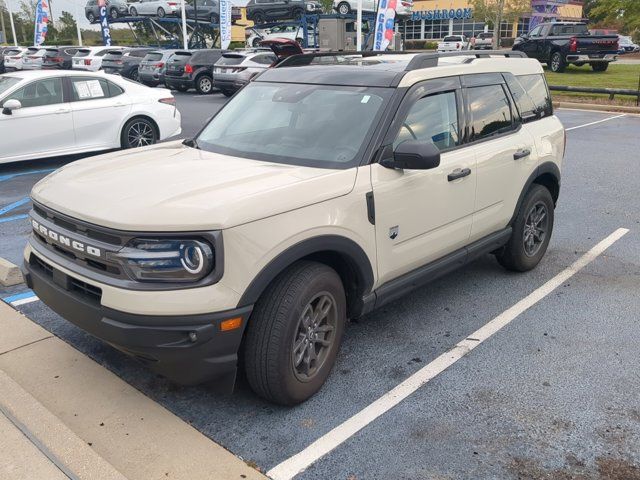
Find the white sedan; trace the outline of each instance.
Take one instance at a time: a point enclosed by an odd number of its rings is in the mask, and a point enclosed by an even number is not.
[[[179,15],[181,11],[181,4],[179,1],[165,0],[140,0],[130,4],[129,11],[132,16],[147,15],[156,16],[160,18],[170,15]]]
[[[148,87],[116,76],[108,76],[100,72],[58,71],[45,70],[41,71],[17,72],[0,75],[0,130],[2,138],[0,145],[0,163],[120,148],[129,148],[149,145],[181,133],[181,116],[175,105],[175,100],[169,90]]]

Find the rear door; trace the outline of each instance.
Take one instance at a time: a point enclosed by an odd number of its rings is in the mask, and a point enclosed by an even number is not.
[[[0,114],[0,130],[2,134],[2,142],[3,160],[7,161],[11,159],[18,160],[22,157],[36,158],[38,156],[46,156],[75,149],[75,142],[74,129],[70,105],[64,97],[62,78],[55,77],[42,79],[31,82],[2,100],[4,102],[10,99],[15,99],[21,102],[22,108],[13,111],[11,115]]]
[[[80,76],[69,78],[71,95],[71,107],[75,129],[76,146],[80,149],[105,148],[120,147],[119,138],[122,121],[131,110],[131,100],[121,87],[106,79],[98,77]]]

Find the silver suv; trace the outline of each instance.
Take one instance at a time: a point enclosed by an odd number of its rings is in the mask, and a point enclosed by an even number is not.
[[[112,19],[127,16],[129,13],[129,8],[127,2],[124,0],[106,0],[107,15]],[[95,23],[100,21],[100,8],[98,4],[98,0],[88,0],[85,6],[85,16],[90,23]]]
[[[489,252],[508,270],[523,272],[535,268],[547,250],[552,233],[565,143],[564,129],[554,112],[541,65],[519,52],[466,52],[458,53],[368,54],[320,53],[292,56],[258,76],[221,108],[195,138],[89,158],[67,165],[33,187],[32,233],[24,253],[24,278],[40,299],[65,318],[177,382],[189,385],[213,379],[231,389],[240,364],[253,391],[275,403],[290,405],[305,401],[322,387],[335,362],[348,319],[357,318]],[[339,58],[340,65],[314,60]]]
[[[269,68],[276,62],[277,58],[275,54],[269,49],[265,48],[253,48],[255,49],[237,50],[232,52],[224,53],[221,58],[217,61],[213,68],[213,87],[218,89],[226,96],[231,96],[238,90],[250,82],[253,77]]]

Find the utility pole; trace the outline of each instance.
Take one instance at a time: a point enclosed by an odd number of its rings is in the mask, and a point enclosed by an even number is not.
[[[14,42],[14,46],[18,46],[18,44],[15,30],[15,26],[12,11],[12,7],[10,1],[11,0],[7,0],[7,8],[9,13],[12,32]]]
[[[500,49],[501,31],[501,25],[503,16],[503,12],[505,5],[505,0],[497,0],[497,9],[494,27],[494,33],[493,40],[494,44],[493,49]]]
[[[76,0],[75,4],[76,14],[76,28],[77,32],[78,44],[81,48],[82,46],[82,40],[81,31],[79,23],[80,15],[79,4],[77,0]]]

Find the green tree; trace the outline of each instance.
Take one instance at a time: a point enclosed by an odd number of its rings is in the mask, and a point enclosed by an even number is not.
[[[62,11],[60,16],[57,21],[57,25],[58,37],[63,43],[76,43],[77,39],[77,26],[76,21],[72,14],[66,11]]]
[[[589,14],[592,19],[601,23],[621,24],[623,33],[631,34],[640,30],[640,0],[590,0],[595,5],[590,5]]]
[[[511,23],[520,18],[523,14],[531,11],[531,0],[471,0],[471,4],[474,9],[474,16],[485,20],[494,29],[493,42],[493,48],[496,49],[500,46],[500,26],[504,20]]]

